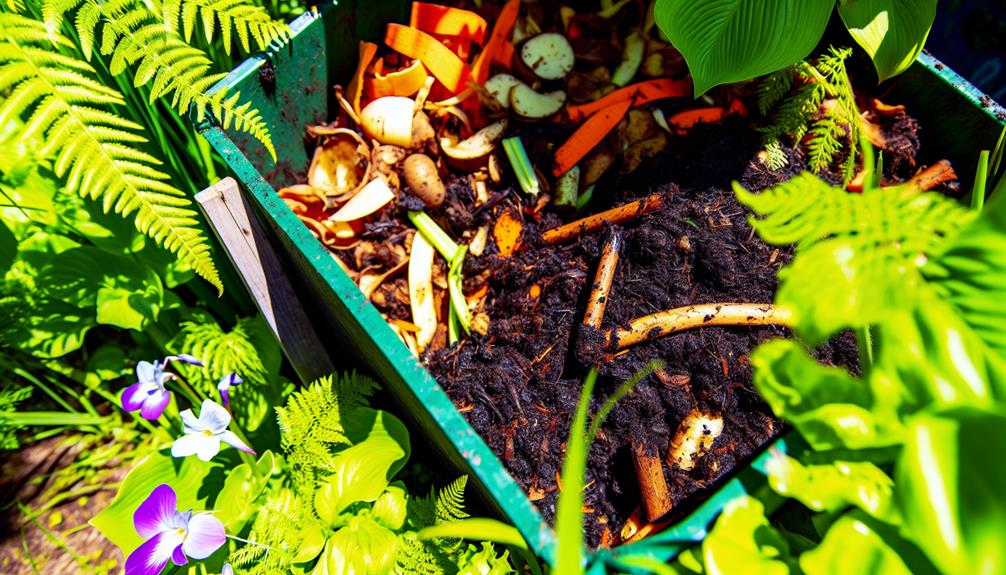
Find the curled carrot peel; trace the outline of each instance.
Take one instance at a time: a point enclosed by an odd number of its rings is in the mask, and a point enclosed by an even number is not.
[[[411,65],[400,70],[383,75],[377,68],[377,63],[375,63],[375,73],[373,78],[366,78],[365,83],[366,87],[365,91],[370,98],[377,98],[387,96],[412,96],[423,86],[428,76],[425,68],[419,60],[414,60]]]
[[[484,84],[488,78],[492,62],[497,58],[496,54],[503,50],[504,43],[509,44],[509,37],[516,22],[520,7],[520,0],[509,0],[502,9],[497,19],[489,38],[474,65],[472,71],[472,77],[478,85]]]
[[[452,93],[456,93],[464,88],[470,74],[468,67],[460,58],[442,43],[432,36],[426,33],[408,26],[392,23],[388,23],[386,31],[385,42],[388,47],[404,55],[421,61],[431,74]]]
[[[347,94],[350,102],[358,117],[360,113],[360,101],[364,83],[364,75],[366,71],[377,52],[378,46],[372,43],[361,41],[359,45],[359,60],[358,67],[347,89]]]
[[[572,121],[576,122],[594,114],[599,111],[620,102],[629,101],[632,106],[639,106],[659,99],[690,96],[692,92],[691,82],[686,81],[661,78],[637,83],[614,91],[595,101],[579,105],[567,106],[566,111],[567,117]]]
[[[508,69],[511,67],[514,55],[515,49],[514,45],[511,42],[504,40],[493,54],[493,63],[500,64]]]
[[[622,100],[593,114],[582,124],[556,152],[552,174],[557,177],[562,175],[574,166],[596,146],[615,127],[628,111],[632,104],[632,100]]]
[[[706,107],[682,111],[675,114],[669,119],[669,124],[675,128],[678,132],[685,132],[699,122],[708,123],[714,123],[722,121],[727,111],[721,107]]]
[[[475,13],[467,10],[422,2],[413,2],[410,20],[410,26],[418,30],[437,36],[451,36],[463,38],[481,44],[485,37],[487,23],[482,17]]]

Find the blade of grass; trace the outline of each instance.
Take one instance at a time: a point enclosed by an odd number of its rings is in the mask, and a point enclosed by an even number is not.
[[[983,209],[987,188],[987,177],[989,173],[989,168],[990,152],[987,150],[982,150],[979,157],[978,166],[976,172],[974,185],[971,192],[971,208],[979,212]]]
[[[587,439],[584,433],[590,401],[599,371],[594,366],[589,372],[584,382],[571,426],[561,477],[563,488],[558,499],[556,516],[557,547],[555,573],[578,575],[584,573],[583,554],[584,529],[582,520],[583,486],[588,447]]]

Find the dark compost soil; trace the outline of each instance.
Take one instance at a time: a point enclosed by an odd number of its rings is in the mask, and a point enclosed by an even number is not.
[[[492,322],[487,338],[475,337],[426,357],[428,368],[548,519],[554,515],[565,440],[587,367],[578,362],[573,351],[605,233],[560,246],[532,246],[514,257],[483,262],[493,271],[488,312]],[[602,325],[605,329],[657,311],[690,304],[727,301],[764,303],[773,301],[778,268],[791,258],[790,250],[770,248],[755,235],[729,186],[736,178],[751,189],[763,189],[791,175],[767,171],[754,159],[759,139],[746,120],[734,119],[723,125],[698,126],[686,137],[673,139],[667,151],[646,166],[606,187],[615,191],[614,205],[658,191],[669,195],[666,207],[624,226],[626,240]],[[782,428],[752,387],[748,353],[766,339],[787,335],[785,328],[710,327],[672,335],[632,347],[603,366],[593,408],[597,408],[616,386],[657,357],[667,363],[662,373],[648,376],[612,412],[589,456],[585,494],[588,543],[599,544],[606,526],[615,534],[641,498],[631,462],[630,436],[663,459],[677,426],[694,409],[723,416],[724,428],[708,453],[689,471],[663,466],[677,514],[693,507],[693,496],[751,457]],[[857,363],[853,338],[844,337],[818,351],[823,361],[847,365]],[[554,223],[548,220],[528,223],[530,237]],[[541,286],[539,298],[529,296],[533,285]]]

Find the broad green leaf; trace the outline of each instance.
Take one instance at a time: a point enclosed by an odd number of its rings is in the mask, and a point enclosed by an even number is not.
[[[21,328],[5,333],[5,340],[10,344],[37,357],[46,358],[57,358],[77,350],[83,345],[84,336],[95,325],[93,312],[55,300],[43,300],[36,305],[26,308],[26,315],[20,318]]]
[[[923,47],[936,15],[937,0],[842,0],[838,5],[839,14],[852,37],[872,57],[880,82],[906,71],[915,60]]]
[[[0,272],[6,272],[14,261],[17,255],[17,247],[18,243],[17,239],[8,227],[0,220]]]
[[[959,314],[997,356],[1006,357],[1006,295],[1006,194],[995,194],[990,200],[978,218],[950,241],[944,253],[924,268],[923,272],[942,298],[955,307]]]
[[[1006,415],[1000,407],[993,411],[970,407],[963,407],[940,412],[919,415],[909,422],[907,439],[897,470],[897,494],[905,520],[904,530],[942,571],[949,574],[1006,573],[1006,548],[1003,544],[1003,535],[1006,531],[1006,463],[996,452],[1006,442]]]
[[[369,516],[353,516],[348,523],[329,538],[320,560],[312,574],[317,575],[384,575],[392,571],[398,550],[398,535],[382,526]]]
[[[406,519],[409,494],[402,482],[396,481],[387,487],[386,491],[378,497],[373,506],[371,512],[374,519],[387,528],[394,530],[401,529]]]
[[[230,470],[219,494],[216,499],[215,507],[218,512],[215,516],[223,522],[228,532],[239,533],[257,509],[256,501],[266,487],[274,466],[274,456],[271,451],[266,450],[262,455],[256,465],[258,473],[254,473],[246,462]]]
[[[890,400],[874,392],[866,382],[854,378],[841,368],[820,365],[799,342],[778,339],[762,344],[751,355],[751,363],[754,370],[754,385],[776,415],[792,423],[812,446],[820,450],[851,448],[880,447],[900,442],[900,423],[892,405],[877,413],[877,407],[887,405]]]
[[[890,477],[874,464],[869,462],[835,461],[829,464],[804,465],[799,461],[783,453],[769,459],[767,467],[769,482],[773,489],[781,495],[796,499],[814,511],[837,512],[852,504],[873,516],[894,524],[898,521],[893,499],[893,482]]]
[[[82,236],[98,247],[112,254],[121,255],[140,251],[146,243],[146,236],[138,233],[132,220],[115,213],[106,213],[99,202],[74,194],[60,193],[54,195],[53,200],[64,230]]]
[[[150,455],[130,470],[111,504],[88,522],[127,555],[144,541],[135,530],[133,519],[134,512],[156,486],[167,483],[176,492],[178,509],[183,510],[206,510],[216,497],[223,484],[225,471],[234,465],[228,463],[225,457],[219,456],[208,462],[203,462],[195,457],[176,459],[171,457],[168,449]]]
[[[715,525],[702,544],[703,556],[706,572],[710,575],[735,575],[739,573],[750,575],[789,575],[792,571],[790,565],[793,561],[786,540],[768,523],[762,503],[749,496],[743,496],[728,502]]]
[[[484,540],[511,546],[521,549],[527,550],[527,544],[516,528],[496,520],[488,518],[474,517],[435,525],[423,528],[418,533],[418,539],[423,540],[438,538],[456,538]]]
[[[875,532],[866,523],[845,515],[833,525],[819,546],[799,556],[799,564],[805,575],[911,575],[911,572],[896,552]]]
[[[322,520],[331,525],[344,510],[353,503],[375,501],[386,489],[395,473],[403,466],[409,455],[408,434],[403,424],[394,416],[385,412],[368,408],[358,408],[352,412],[345,422],[346,434],[354,444],[338,452],[331,463],[335,473],[324,481],[315,496],[315,508]]]
[[[716,85],[742,81],[773,72],[796,63],[808,56],[820,40],[832,12],[835,0],[657,0],[654,13],[657,25],[684,57],[693,78],[696,98]]]

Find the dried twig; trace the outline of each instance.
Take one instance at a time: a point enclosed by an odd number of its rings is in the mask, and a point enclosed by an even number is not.
[[[558,244],[574,239],[581,235],[593,233],[601,229],[607,224],[620,224],[631,220],[637,217],[660,209],[665,204],[665,195],[657,193],[649,196],[581,219],[546,231],[542,235],[542,240],[549,244]]]
[[[920,191],[927,191],[941,184],[958,179],[954,171],[950,162],[944,159],[937,162],[925,169],[919,172],[909,180],[910,184]]]
[[[639,485],[646,518],[652,522],[662,517],[672,509],[672,503],[664,474],[661,458],[656,454],[647,453],[645,445],[633,436],[631,440],[634,468]]]
[[[790,311],[767,304],[729,303],[712,303],[692,305],[666,310],[631,320],[628,329],[620,328],[608,331],[606,341],[610,350],[616,350],[669,334],[698,327],[723,326],[789,325],[791,318]]]
[[[607,301],[609,297],[623,242],[622,232],[613,229],[609,238],[602,250],[595,278],[582,324],[600,330]]]

